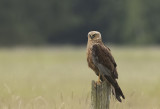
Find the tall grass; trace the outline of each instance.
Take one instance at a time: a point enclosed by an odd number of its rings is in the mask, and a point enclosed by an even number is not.
[[[90,98],[91,80],[98,80],[93,71],[88,68],[86,60],[86,52],[85,48],[81,47],[60,47],[28,48],[24,48],[10,48],[0,49],[0,109],[90,109]],[[142,48],[124,47],[111,47],[112,52],[118,65],[119,78],[118,81],[127,99],[120,103],[115,100],[111,98],[111,109],[160,109],[160,102],[160,72],[159,68],[160,64],[160,52],[159,47],[151,47],[147,48],[141,47]]]

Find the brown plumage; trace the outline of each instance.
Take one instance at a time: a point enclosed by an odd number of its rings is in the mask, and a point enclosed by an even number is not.
[[[109,48],[104,45],[102,41],[101,34],[97,31],[92,31],[88,33],[88,37],[87,52],[87,58],[88,66],[95,72],[98,77],[99,75],[98,83],[100,83],[100,79],[102,81],[108,81],[113,87],[113,91],[112,91],[118,101],[121,102],[121,96],[124,100],[125,98],[122,91],[117,82],[116,79],[118,79],[117,66],[117,65],[113,57]]]

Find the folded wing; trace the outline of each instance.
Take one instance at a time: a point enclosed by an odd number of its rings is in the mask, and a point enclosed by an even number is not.
[[[118,77],[117,68],[116,70],[117,65],[112,55],[111,54],[110,50],[103,45],[98,44],[94,44],[92,48],[92,60],[94,64],[98,69],[99,70],[101,75],[110,82],[113,87],[114,87],[115,91],[115,95],[117,99],[117,100],[121,102],[121,98],[120,98],[122,95],[122,98],[125,98],[116,80]]]

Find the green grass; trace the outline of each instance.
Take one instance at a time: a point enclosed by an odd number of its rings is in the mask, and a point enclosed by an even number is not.
[[[0,109],[90,109],[90,98],[91,80],[97,80],[97,78],[93,71],[88,68],[86,60],[86,52],[85,48],[81,47],[46,47],[42,48],[1,48],[0,51]],[[141,47],[142,48],[124,47],[111,47],[112,52],[118,65],[119,78],[118,81],[126,97],[126,100],[123,100],[123,103],[119,103],[113,99],[111,101],[111,109],[160,109],[160,69],[160,47],[151,47],[147,48]]]

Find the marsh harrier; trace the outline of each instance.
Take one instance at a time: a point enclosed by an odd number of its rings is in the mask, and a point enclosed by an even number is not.
[[[100,81],[106,81],[110,83],[112,87],[112,91],[118,101],[121,102],[121,96],[124,100],[125,98],[121,89],[118,84],[116,79],[118,79],[117,66],[117,65],[111,53],[111,50],[103,44],[100,32],[96,31],[92,31],[88,33],[88,37],[87,52],[87,58],[88,66],[95,72],[98,77],[98,79],[97,83],[100,84]]]

